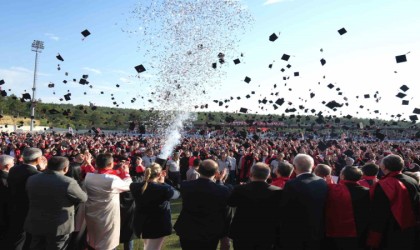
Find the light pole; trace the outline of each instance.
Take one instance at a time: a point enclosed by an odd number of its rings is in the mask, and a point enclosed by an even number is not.
[[[37,71],[38,57],[38,53],[41,53],[44,48],[44,41],[34,40],[32,44],[32,51],[36,53],[35,60],[34,76],[33,81],[32,95],[31,106],[31,118],[30,131],[32,132],[33,130],[35,114],[36,98],[35,100],[36,87]]]

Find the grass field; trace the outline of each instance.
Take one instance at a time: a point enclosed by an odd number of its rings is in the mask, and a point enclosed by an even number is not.
[[[176,250],[181,249],[179,242],[179,237],[175,234],[174,230],[171,235],[166,237],[164,242],[163,249],[165,249],[172,250],[172,249]],[[172,223],[174,224],[178,217],[181,210],[182,200],[178,199],[171,202],[172,218]],[[141,239],[137,239],[134,243],[134,249],[137,250],[143,250],[143,242]],[[120,250],[123,250],[123,245],[121,245],[116,249]]]

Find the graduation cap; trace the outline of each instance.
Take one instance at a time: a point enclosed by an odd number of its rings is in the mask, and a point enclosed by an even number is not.
[[[279,71],[284,72],[285,72],[285,69],[283,68]]]
[[[67,82],[67,80],[63,80],[63,83],[66,84]]]
[[[340,29],[339,28],[338,33],[341,35],[343,35],[348,32],[346,30],[344,27]]]
[[[139,65],[134,67],[137,72],[137,73],[141,73],[147,70],[145,68],[143,65]]]
[[[58,53],[56,57],[58,60],[63,61],[64,61],[63,57]]]
[[[71,93],[67,93],[69,94],[64,95],[65,100],[67,101],[71,100],[70,95],[71,97]]]
[[[402,103],[402,105],[409,105],[409,101],[407,100],[403,100]]]
[[[58,110],[54,109],[50,109],[49,112],[51,114],[59,114],[60,112]]]
[[[79,84],[83,85],[87,85],[88,83],[88,81],[86,79],[82,78],[79,80]]]
[[[274,64],[269,64],[268,68],[269,67],[271,69],[273,65]]]
[[[414,114],[420,114],[420,109],[419,108],[415,108],[413,111]]]
[[[273,42],[278,39],[278,37],[274,32],[273,34],[269,36],[269,41]]]
[[[2,79],[1,81],[0,79],[0,85],[4,85],[5,83],[6,82]]]
[[[410,89],[405,85],[403,85],[399,88],[403,91],[405,92]]]
[[[326,63],[326,61],[323,57],[320,61],[322,66],[324,66]]]
[[[335,101],[331,101],[327,103],[326,106],[331,109],[338,108],[343,106],[343,104],[340,104]]]
[[[294,75],[295,77],[299,76],[299,72],[294,72]]]
[[[250,79],[247,75],[247,78],[246,76],[244,80],[246,83],[250,83],[251,79],[251,77]]]
[[[400,92],[401,93],[399,93],[395,96],[399,98],[403,98],[407,95],[405,94]]]
[[[369,94],[365,94],[364,97],[365,98],[367,99],[371,97],[370,96]]]
[[[247,113],[248,109],[246,108],[240,108],[239,112],[242,113]]]
[[[407,60],[406,55],[401,55],[394,57],[396,58],[396,62],[399,63],[406,62]]]
[[[234,64],[236,65],[240,63],[240,60],[239,59],[235,59],[234,61],[233,59]]]
[[[409,119],[412,121],[417,121],[418,120],[418,116],[416,115],[413,115],[409,116]]]
[[[119,88],[121,86],[118,84],[116,84],[116,87]]]
[[[50,83],[49,85],[48,83],[48,88],[53,88],[55,86],[54,83]]]
[[[283,60],[288,61],[290,57],[290,55],[284,54],[283,54],[281,58]]]
[[[285,101],[284,98],[280,98],[276,100],[275,104],[280,105],[278,106],[282,106],[283,105]]]
[[[212,68],[216,69],[217,67],[217,63],[212,63]]]
[[[377,138],[381,141],[383,141],[385,139],[386,135],[382,133],[378,132],[375,134],[376,138]]]
[[[291,67],[291,65],[289,64],[285,66],[290,69]]]
[[[30,100],[31,99],[31,95],[29,93],[26,93],[22,94],[22,99],[25,100]]]
[[[334,85],[331,83],[326,86],[331,89],[334,88]]]
[[[251,97],[248,93],[248,95],[246,95],[246,98],[250,98]]]
[[[84,30],[80,33],[84,36],[82,37],[86,37],[85,38],[91,34],[87,29]]]
[[[7,96],[7,92],[5,90],[1,90],[1,95],[2,97],[6,97]]]

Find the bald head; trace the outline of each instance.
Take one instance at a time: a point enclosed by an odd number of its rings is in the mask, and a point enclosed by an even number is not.
[[[205,160],[200,163],[198,171],[200,174],[200,175],[205,177],[210,178],[214,176],[218,170],[218,164],[213,160],[208,160],[210,159],[206,160]]]
[[[306,154],[298,154],[294,159],[293,163],[296,169],[296,173],[298,174],[307,172],[311,172],[311,170],[314,165],[314,161],[312,157]]]

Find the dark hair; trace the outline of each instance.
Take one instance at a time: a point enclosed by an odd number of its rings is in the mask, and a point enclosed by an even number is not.
[[[259,162],[252,166],[251,170],[251,174],[253,178],[261,180],[265,180],[269,177],[270,173],[270,169],[268,165],[264,163],[260,162]]]
[[[61,171],[65,169],[65,168],[69,166],[69,162],[68,158],[59,156],[53,156],[48,162],[47,168],[50,170],[55,171]]]
[[[367,163],[369,164],[365,164],[361,169],[364,175],[369,176],[377,176],[377,175],[379,172],[379,166],[373,163]]]
[[[198,172],[202,175],[206,177],[213,177],[216,173],[218,170],[218,164],[214,161],[209,159],[201,162],[199,166]]]
[[[344,180],[353,181],[359,181],[362,177],[363,174],[361,170],[356,167],[352,166],[347,166],[342,169],[341,173],[344,177]]]
[[[291,164],[287,162],[280,162],[278,165],[277,169],[277,173],[281,175],[283,177],[290,177],[294,169],[292,164]]]
[[[199,156],[199,152],[198,151],[194,151],[193,154],[194,157],[198,157]]]
[[[198,167],[200,165],[201,161],[201,159],[197,158],[198,159],[194,159],[193,164],[194,167]]]
[[[105,168],[110,165],[113,161],[113,158],[111,154],[107,153],[105,154],[99,154],[96,158],[96,167],[101,169]]]
[[[404,167],[404,163],[403,159],[399,156],[397,155],[391,154],[382,159],[382,163],[387,170],[392,171],[401,171]]]
[[[331,175],[331,167],[325,164],[319,164],[315,167],[314,171],[315,175],[316,175],[323,178],[327,176]]]

